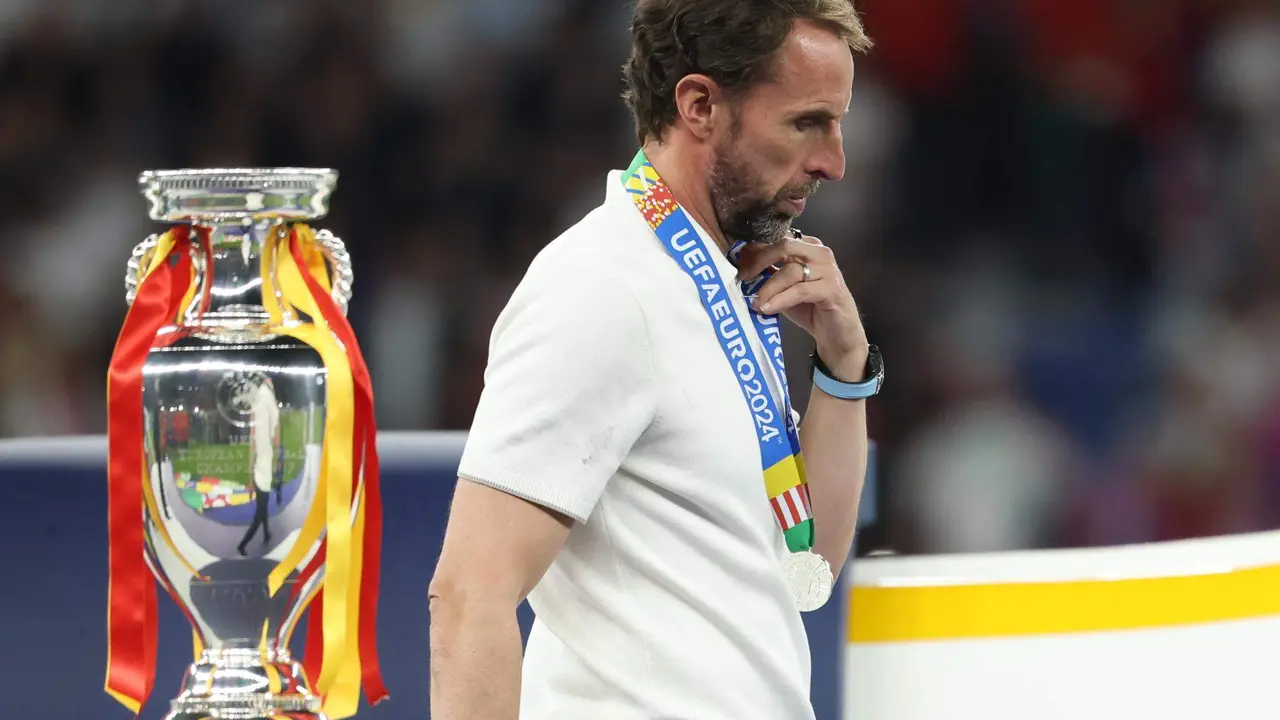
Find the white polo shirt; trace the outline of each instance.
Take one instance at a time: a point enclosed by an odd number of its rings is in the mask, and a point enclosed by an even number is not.
[[[809,650],[805,629],[780,572],[786,548],[767,501],[752,417],[690,278],[677,266],[634,207],[615,170],[608,176],[605,202],[540,252],[494,325],[484,388],[458,474],[567,514],[577,520],[562,551],[528,598],[537,618],[524,653],[521,720],[756,720],[811,719]],[[769,382],[778,403],[778,386],[735,281],[734,267],[699,227]]]
[[[251,400],[251,417],[253,421],[251,432],[252,475],[255,486],[261,492],[268,493],[272,490],[275,464],[275,435],[279,422],[279,407],[277,398],[272,388],[263,383],[257,387]]]

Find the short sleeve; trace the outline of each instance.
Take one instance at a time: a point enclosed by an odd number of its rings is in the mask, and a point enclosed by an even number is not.
[[[537,258],[499,316],[492,333],[484,386],[459,467],[459,477],[496,488],[585,522],[609,481],[656,413],[655,379],[645,319],[638,301],[627,286],[586,259],[561,255]]]

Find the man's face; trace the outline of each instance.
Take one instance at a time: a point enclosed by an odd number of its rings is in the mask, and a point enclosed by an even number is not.
[[[771,76],[732,101],[732,122],[714,142],[714,156],[711,172],[711,199],[719,226],[731,240],[768,243],[780,241],[789,234],[792,220],[804,210],[805,198],[814,193],[822,179],[837,180],[843,175],[845,164],[839,121],[849,106],[854,71],[852,56],[844,41],[817,25],[799,22],[781,48]]]

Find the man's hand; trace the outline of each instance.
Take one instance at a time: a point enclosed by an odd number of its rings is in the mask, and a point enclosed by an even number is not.
[[[742,249],[738,262],[741,279],[755,278],[771,267],[779,268],[760,289],[754,308],[766,314],[782,313],[814,338],[819,355],[834,374],[847,381],[860,381],[865,370],[868,343],[856,304],[835,261],[833,252],[816,238],[805,236],[771,244],[751,243]],[[804,266],[809,267],[809,278],[805,279]]]
[[[780,268],[759,290],[755,307],[765,313],[782,312],[814,338],[821,359],[839,379],[854,382],[863,380],[869,347],[857,307],[830,250],[815,238],[806,237],[769,245],[748,245],[739,255],[741,278],[754,278],[771,266]],[[837,399],[820,392],[812,392],[800,433],[817,532],[815,550],[829,562],[838,576],[846,561],[856,527],[857,511],[867,460],[866,402]],[[804,265],[809,266],[809,280],[805,281]]]

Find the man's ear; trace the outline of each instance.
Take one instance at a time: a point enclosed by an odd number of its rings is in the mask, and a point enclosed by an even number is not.
[[[698,74],[691,74],[682,78],[675,87],[674,96],[678,117],[693,135],[701,140],[709,139],[713,134],[717,125],[728,121],[729,116],[726,92],[720,85],[706,75]]]

